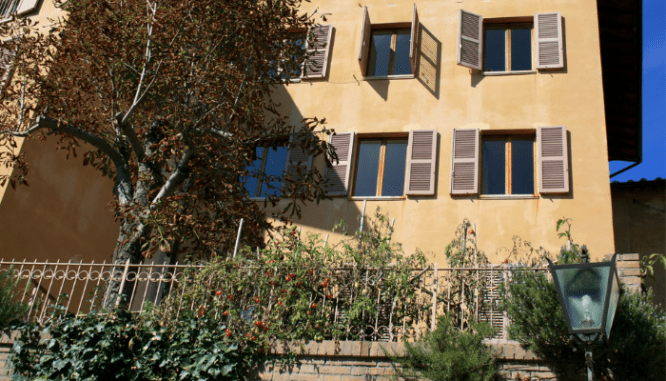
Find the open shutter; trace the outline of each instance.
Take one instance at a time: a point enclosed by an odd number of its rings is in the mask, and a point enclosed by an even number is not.
[[[478,194],[478,188],[479,149],[479,129],[454,129],[452,143],[451,178],[451,186],[450,193],[455,195],[458,194]]]
[[[364,6],[364,12],[363,21],[361,35],[361,44],[358,58],[361,70],[362,75],[365,76],[367,71],[367,62],[369,53],[371,34],[371,24],[368,12],[367,6]]]
[[[354,132],[346,132],[344,133],[339,133],[330,136],[329,142],[335,149],[339,161],[331,160],[330,166],[327,164],[325,171],[324,178],[329,181],[330,186],[327,190],[327,195],[346,195],[348,191],[354,140]]]
[[[555,126],[553,127],[539,127],[537,130],[537,145],[539,149],[538,163],[539,177],[539,193],[569,193],[569,187],[568,158],[566,128],[563,126]]]
[[[311,168],[312,160],[312,155],[309,154],[299,146],[292,146],[292,144],[295,140],[297,136],[296,134],[291,134],[289,142],[289,148],[285,165],[285,177],[289,177],[294,181],[298,181],[298,173],[300,168],[300,176],[304,176]],[[283,191],[290,185],[288,181],[284,181],[282,185]]]
[[[536,43],[537,69],[555,69],[564,67],[563,47],[562,26],[561,14],[559,13],[542,13],[534,15],[534,21],[536,33]]]
[[[413,75],[416,75],[416,60],[418,45],[418,33],[419,21],[416,4],[414,4],[411,30],[410,51],[410,61]]]
[[[4,45],[4,43],[12,41],[9,39],[4,41],[3,40],[3,45],[0,51],[0,91],[1,93],[9,79],[12,71],[12,66],[16,52],[15,47],[11,48]]]
[[[16,14],[20,16],[21,15],[31,12],[35,10],[39,1],[40,0],[21,0],[18,5],[16,9]]]
[[[458,47],[457,62],[459,65],[482,71],[482,56],[483,34],[483,16],[465,11],[461,9],[460,14]]]
[[[316,39],[312,44],[308,41],[306,50],[310,59],[304,64],[302,79],[308,79],[325,78],[327,70],[327,66],[330,49],[330,43],[332,32],[332,25],[328,24],[329,25],[317,25],[310,31]]]
[[[405,182],[406,186],[405,194],[410,195],[434,195],[435,191],[437,132],[436,130],[412,130],[409,134],[408,149],[407,170]]]

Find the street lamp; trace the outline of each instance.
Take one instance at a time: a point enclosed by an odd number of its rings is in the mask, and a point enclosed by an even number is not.
[[[555,283],[560,303],[563,309],[568,332],[585,345],[585,354],[589,381],[594,381],[594,376],[592,365],[592,345],[599,340],[609,336],[620,294],[620,287],[616,269],[616,253],[610,262],[589,263],[587,249],[583,246],[583,264],[554,265],[549,259],[549,267]]]

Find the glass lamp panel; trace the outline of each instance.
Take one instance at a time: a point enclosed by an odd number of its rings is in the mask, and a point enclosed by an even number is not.
[[[620,288],[618,278],[614,267],[611,276],[612,277],[611,284],[610,297],[607,315],[605,328],[606,338],[609,338],[611,328],[614,318],[619,299],[620,293]]]
[[[568,268],[554,269],[557,276],[561,294],[565,302],[565,312],[568,316],[572,330],[597,330],[601,331],[602,327],[603,314],[603,310],[610,267]]]

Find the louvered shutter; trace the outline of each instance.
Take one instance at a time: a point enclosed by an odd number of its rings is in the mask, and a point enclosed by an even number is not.
[[[405,182],[405,194],[410,195],[434,195],[435,191],[437,138],[437,130],[414,130],[409,133],[408,149],[407,170]]]
[[[7,39],[9,40],[3,41],[3,45],[0,52],[0,91],[1,93],[9,79],[11,74],[13,61],[15,56],[16,50],[5,46],[4,43],[7,43],[11,41],[11,39]]]
[[[483,34],[483,16],[465,11],[461,9],[460,14],[458,46],[457,62],[459,65],[482,71],[482,56]]]
[[[416,75],[416,60],[418,45],[418,35],[419,21],[416,4],[414,4],[411,30],[410,51],[410,61],[413,75]]]
[[[534,21],[536,33],[536,43],[537,69],[555,69],[564,67],[562,27],[561,13],[541,13],[534,16]]]
[[[537,145],[539,149],[538,163],[539,177],[539,193],[569,193],[569,187],[568,158],[566,128],[563,126],[555,126],[553,127],[539,127],[537,130]]]
[[[309,155],[304,149],[299,146],[291,146],[297,137],[295,134],[291,134],[289,142],[290,144],[285,165],[285,177],[289,177],[294,181],[299,181],[299,168],[300,170],[300,176],[304,176],[311,168],[312,160],[312,155]],[[285,189],[290,185],[288,181],[284,181],[282,188]]]
[[[36,9],[39,0],[21,0],[16,9],[16,14],[20,16],[21,15],[31,12]]]
[[[361,35],[361,44],[358,58],[361,70],[362,75],[365,76],[367,71],[367,62],[368,58],[371,39],[371,24],[368,12],[367,5],[364,8],[364,14]]]
[[[309,57],[309,61],[304,66],[302,79],[309,79],[324,78],[326,75],[328,59],[330,52],[330,44],[332,32],[332,25],[328,24],[329,25],[318,25],[313,28],[311,32],[316,37],[316,41],[312,44],[308,41],[306,50]]]
[[[451,178],[451,183],[450,194],[478,194],[478,188],[479,147],[479,129],[454,129],[452,143]]]
[[[331,160],[330,166],[327,164],[325,171],[324,178],[329,181],[330,186],[327,190],[327,195],[346,195],[348,191],[354,140],[354,132],[347,132],[345,133],[339,133],[330,136],[329,142],[335,149],[339,161]]]

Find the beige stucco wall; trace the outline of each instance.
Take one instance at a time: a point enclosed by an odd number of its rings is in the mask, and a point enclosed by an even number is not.
[[[452,238],[455,228],[465,217],[477,224],[479,247],[496,262],[503,260],[512,244],[511,236],[518,235],[538,246],[557,252],[564,241],[558,238],[555,229],[556,220],[565,216],[572,219],[574,239],[580,243],[587,243],[595,260],[614,250],[613,235],[596,1],[551,0],[520,2],[513,0],[417,1],[421,29],[428,31],[421,34],[420,78],[412,79],[363,81],[358,61],[364,6],[368,6],[371,23],[412,22],[413,1],[337,1],[312,2],[309,7],[326,16],[335,29],[327,81],[296,83],[278,90],[286,113],[296,122],[302,117],[326,117],[328,127],[340,132],[396,132],[423,129],[437,129],[439,135],[436,195],[432,197],[408,197],[402,200],[380,201],[368,199],[367,211],[372,214],[378,206],[396,220],[394,240],[403,243],[407,253],[419,248],[434,255],[440,263],[444,263],[444,248]],[[452,129],[457,128],[504,129],[528,129],[565,124],[569,134],[570,178],[570,193],[565,195],[544,195],[534,199],[508,199],[492,200],[475,197],[451,197],[449,193]],[[461,8],[488,18],[499,17],[530,16],[540,12],[561,12],[564,20],[565,69],[523,75],[485,76],[457,64],[458,13]],[[307,209],[299,223],[309,230],[325,234],[341,217],[354,224],[364,201],[338,198]],[[424,60],[426,54],[436,59],[434,66]],[[323,160],[315,164],[323,169]]]
[[[557,252],[564,241],[556,236],[555,222],[565,216],[573,219],[573,232],[576,242],[587,244],[596,260],[614,251],[613,232],[596,7],[595,0],[535,0],[524,2],[513,0],[417,1],[422,32],[420,50],[419,79],[363,81],[358,62],[363,6],[367,5],[372,23],[411,22],[413,1],[315,1],[304,4],[303,11],[316,12],[315,17],[325,14],[334,31],[327,80],[292,84],[275,90],[284,112],[296,123],[304,116],[326,118],[328,127],[340,132],[404,132],[417,129],[435,129],[439,131],[436,195],[387,201],[367,200],[367,213],[373,213],[379,207],[396,221],[394,241],[402,242],[408,254],[419,248],[433,255],[429,258],[444,263],[444,249],[452,238],[456,226],[466,217],[476,224],[480,249],[486,252],[493,262],[502,262],[512,244],[511,236],[518,235],[538,246]],[[30,187],[6,193],[0,204],[0,242],[7,257],[100,260],[109,259],[118,230],[106,205],[111,198],[111,183],[90,169],[64,160],[64,153],[54,151],[52,143],[31,142],[23,148],[31,164]],[[507,129],[528,129],[565,124],[569,133],[570,191],[567,195],[546,195],[531,199],[482,199],[478,197],[450,197],[451,132],[455,128]],[[456,64],[458,13],[460,8],[488,17],[531,16],[539,12],[561,12],[564,19],[565,69],[524,75],[484,76]],[[333,200],[305,208],[303,218],[295,222],[306,230],[327,234],[337,221],[345,219],[354,227],[364,201],[338,197]],[[45,0],[36,20],[54,16],[51,0]],[[314,164],[323,169],[323,158]]]

